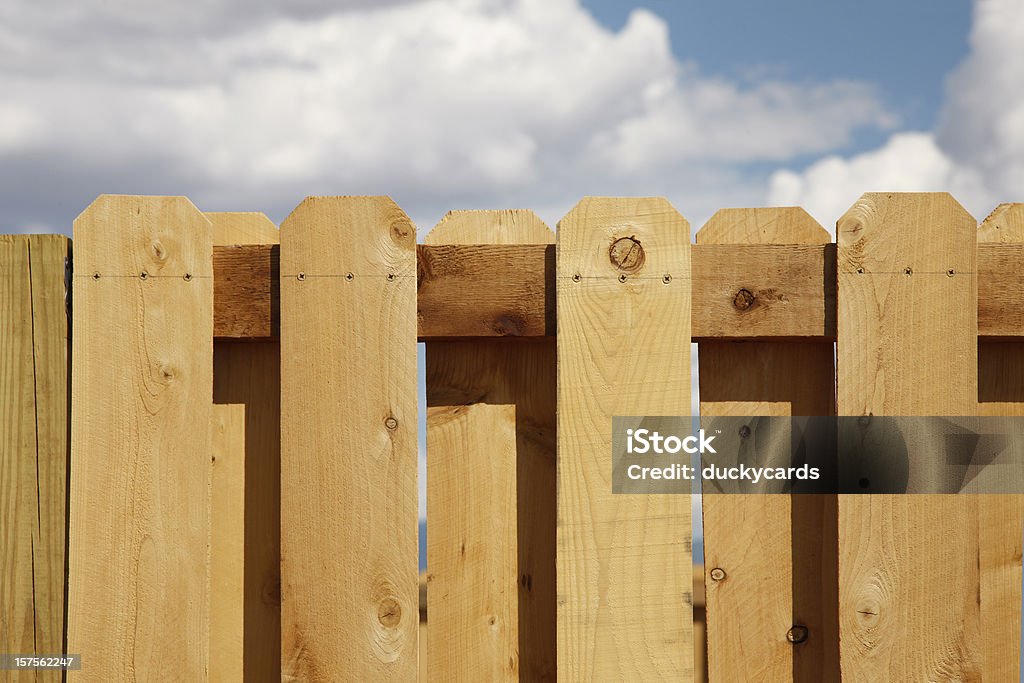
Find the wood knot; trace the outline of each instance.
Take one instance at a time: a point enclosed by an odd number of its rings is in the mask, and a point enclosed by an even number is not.
[[[742,311],[748,310],[753,305],[756,300],[755,295],[749,290],[745,288],[741,288],[735,295],[733,300],[733,304],[736,309]]]
[[[167,251],[162,243],[158,240],[154,240],[152,245],[149,246],[153,251],[153,257],[161,263],[167,259]]]
[[[386,597],[379,603],[377,616],[380,623],[387,628],[394,628],[401,622],[401,607],[397,600],[391,597]]]
[[[408,220],[402,219],[392,223],[390,231],[393,239],[395,242],[401,244],[407,242],[409,238],[414,232],[414,230],[411,224]]]
[[[645,253],[641,244],[634,236],[618,238],[612,244],[609,250],[609,258],[611,263],[617,270],[627,273],[634,273],[640,270],[645,262]]]

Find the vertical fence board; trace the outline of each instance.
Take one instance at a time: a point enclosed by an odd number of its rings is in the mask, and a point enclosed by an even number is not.
[[[462,489],[428,489],[428,547],[428,633],[433,634],[428,657],[433,666],[452,674],[455,666],[487,668],[527,680],[553,680],[555,673],[555,343],[547,339],[529,343],[510,343],[506,340],[428,343],[426,351],[427,404],[431,407],[454,407],[483,403],[515,406],[508,415],[513,422],[511,459],[502,464],[509,469],[500,478],[472,461],[494,459],[492,415],[486,411],[461,411],[457,430],[448,426],[448,410],[428,413],[428,468],[466,468],[462,475],[500,503],[493,514],[462,519],[473,526],[455,530],[449,509],[462,510]],[[516,655],[513,667],[506,656],[497,661],[486,661],[495,654],[455,635],[445,624],[481,610],[473,585],[484,558],[447,562],[452,544],[464,536],[491,543],[506,538],[510,524],[519,548],[513,548],[508,573],[494,574],[488,597],[508,604],[494,604],[490,609],[517,615],[518,629],[502,631]],[[427,244],[553,244],[555,234],[531,211],[458,211],[449,213],[426,237]],[[516,483],[512,491],[488,488],[504,485],[507,475]],[[493,627],[481,618],[475,626],[488,633]],[[434,414],[442,421],[435,427]]]
[[[83,654],[83,670],[72,677],[87,680],[145,680],[169,675],[197,681],[207,677],[210,436],[212,381],[212,232],[210,222],[185,198],[101,196],[76,219],[73,354],[69,604],[68,651]]]
[[[738,495],[703,497],[705,571],[717,567],[726,571],[729,585],[707,580],[709,665],[713,680],[779,680],[816,681],[838,677],[837,615],[834,601],[836,569],[835,497],[819,496]],[[796,342],[704,342],[699,345],[699,377],[702,415],[751,414],[734,411],[753,408],[757,402],[785,402],[785,415],[833,415],[835,411],[835,381],[832,343]],[[721,209],[696,233],[697,244],[820,244],[832,241],[828,233],[801,208]],[[808,640],[794,647],[785,636],[795,623],[808,628]],[[736,535],[738,519],[760,530],[739,542]],[[745,614],[743,619],[715,619],[716,615]],[[757,315],[756,302],[746,313]]]
[[[981,611],[985,673],[994,680],[1020,680],[1021,602],[1022,570],[1022,528],[1024,524],[1024,495],[990,495],[982,497],[980,514],[981,584]],[[1024,343],[979,341],[979,407],[981,415],[1024,415]],[[1000,205],[983,221],[978,230],[978,243],[1024,243],[1024,203]]]
[[[297,680],[414,680],[417,673],[418,591],[417,587],[416,298],[415,228],[402,211],[387,197],[306,198],[281,225],[282,536],[282,676]]]
[[[702,497],[709,681],[794,681],[793,645],[787,641],[786,634],[794,623],[791,516],[790,497],[785,495],[717,494],[705,490]],[[724,416],[790,416],[789,402],[708,402],[701,400],[699,413],[705,418]],[[715,580],[717,570],[723,571],[725,579]]]
[[[844,415],[972,415],[977,409],[977,290],[975,222],[948,194],[868,194],[864,195],[838,222],[838,411]],[[981,680],[983,673],[979,597],[979,497],[963,495],[875,495],[839,496],[841,664],[843,676],[852,680]]]
[[[611,494],[611,420],[614,415],[688,415],[690,411],[690,239],[688,222],[664,199],[586,198],[559,223],[557,250],[558,380],[558,677],[568,680],[692,680],[693,661],[690,496],[686,494],[628,496]]]
[[[64,630],[66,511],[68,442],[67,435],[67,400],[68,324],[65,305],[65,260],[70,255],[70,242],[66,237],[54,235],[0,236],[0,652],[50,654],[63,652]],[[60,672],[27,671],[7,673],[11,680],[60,680]]]
[[[279,341],[236,342],[221,340],[214,343],[214,402],[218,404],[244,404],[244,479],[213,479],[213,501],[223,496],[241,499],[244,511],[244,569],[243,668],[246,681],[279,681],[281,677],[280,568],[280,349]],[[207,212],[206,216],[213,223],[214,245],[251,244],[278,244],[278,228],[262,213]]]
[[[428,640],[433,646],[427,653],[428,680],[518,681],[517,531],[516,527],[515,406],[477,403],[469,406],[428,408],[428,450],[441,457],[428,459],[428,510],[434,509],[428,518]]]
[[[30,244],[35,405],[37,518],[38,532],[33,542],[34,606],[36,626],[36,651],[42,654],[63,652],[65,632],[67,497],[69,446],[68,319],[65,295],[68,260],[70,256],[70,240],[60,235],[34,235],[26,237]],[[38,672],[37,680],[60,680],[58,672]]]
[[[244,673],[244,583],[245,499],[244,492],[246,461],[245,434],[245,406],[240,404],[217,404],[212,409],[212,446],[210,562],[210,681],[242,681]]]
[[[25,237],[1,236],[0,241],[1,313],[0,320],[0,421],[0,533],[0,635],[0,649],[6,653],[29,653],[35,651],[35,625],[33,609],[35,585],[32,571],[36,508],[35,494],[36,474],[35,399],[33,369],[33,341],[29,243]],[[35,677],[25,675],[22,680]]]

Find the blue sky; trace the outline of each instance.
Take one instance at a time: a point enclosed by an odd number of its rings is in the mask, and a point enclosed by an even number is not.
[[[696,61],[705,73],[743,79],[774,72],[796,81],[824,81],[837,78],[866,81],[878,85],[884,97],[900,115],[903,127],[925,131],[934,128],[942,100],[945,77],[967,54],[972,4],[965,0],[924,1],[920,0],[862,0],[856,3],[840,0],[719,0],[711,3],[688,0],[658,0],[636,3],[617,0],[584,0],[583,4],[603,24],[618,31],[634,8],[643,7],[663,18],[670,28],[672,52],[681,60]],[[878,135],[857,145],[862,150],[881,141]]]

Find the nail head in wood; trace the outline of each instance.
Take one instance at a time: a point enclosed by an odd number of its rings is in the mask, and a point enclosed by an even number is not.
[[[793,625],[788,631],[786,635],[787,641],[793,644],[799,644],[805,642],[808,638],[809,634],[809,630],[806,626],[800,625]]]

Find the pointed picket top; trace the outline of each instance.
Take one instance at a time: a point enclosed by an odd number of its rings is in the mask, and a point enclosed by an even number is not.
[[[558,257],[556,261],[558,279],[609,278],[625,281],[670,278],[679,275],[678,247],[690,244],[690,224],[667,199],[660,197],[585,197],[559,221]],[[685,276],[689,278],[689,263],[686,263]]]
[[[525,209],[514,209],[510,210],[458,210],[448,212],[426,236],[423,243],[432,245],[447,244],[552,244],[555,240],[554,232],[531,210]]]
[[[718,210],[696,233],[697,244],[785,244],[789,243],[812,244],[828,243],[832,241],[828,231],[822,226],[801,207],[766,207],[762,208],[727,208]]]
[[[410,252],[415,253],[416,229],[409,217],[389,196],[350,196],[318,197],[312,196],[304,199],[281,224],[282,247],[280,272],[282,277],[296,277],[300,272],[309,277],[325,276],[336,277],[352,273],[353,277],[370,276],[415,277],[415,258],[407,258]]]
[[[985,243],[1017,243],[1024,242],[1024,203],[1003,203],[998,206],[983,220],[978,229],[978,242]]]
[[[977,222],[950,193],[903,193],[873,192],[864,194],[837,222],[837,241],[839,249],[838,268],[840,273],[924,273],[973,272],[975,261],[973,245],[976,239]],[[944,239],[934,239],[941,234]]]
[[[186,196],[140,196],[103,194],[92,202],[74,221],[75,265],[76,275],[90,277],[122,276],[155,277],[212,277],[212,264],[210,248],[211,223]],[[120,249],[112,249],[110,245],[120,245]]]

